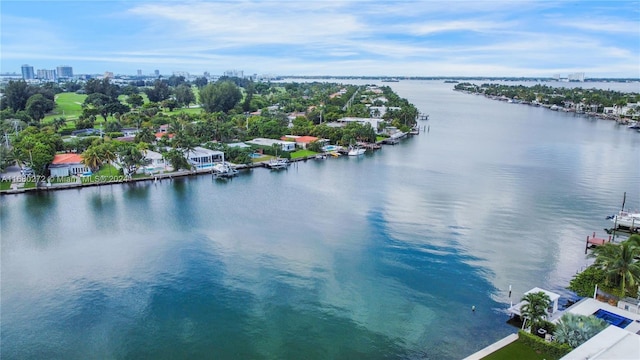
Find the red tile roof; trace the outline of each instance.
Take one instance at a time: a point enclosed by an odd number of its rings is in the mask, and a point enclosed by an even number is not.
[[[318,138],[313,136],[302,136],[298,138],[297,137],[296,142],[305,143],[310,143],[318,140]]]
[[[82,163],[82,158],[80,155],[71,153],[67,153],[63,154],[56,154],[54,157],[52,164],[63,164],[78,163]]]

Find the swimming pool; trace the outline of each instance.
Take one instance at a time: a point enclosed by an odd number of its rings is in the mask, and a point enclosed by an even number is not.
[[[335,145],[327,145],[327,146],[322,147],[323,151],[328,152],[337,151],[339,147]]]
[[[249,156],[254,159],[257,158],[259,158],[263,156],[262,154],[256,153],[251,153]]]
[[[600,309],[593,314],[593,315],[599,318],[604,320],[610,324],[616,326],[620,328],[624,328],[632,322],[632,320],[617,314],[612,313],[602,309]]]

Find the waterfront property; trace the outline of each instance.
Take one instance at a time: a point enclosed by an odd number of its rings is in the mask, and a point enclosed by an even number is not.
[[[271,147],[275,145],[279,145],[279,150],[288,152],[295,151],[296,147],[296,143],[292,141],[287,141],[274,139],[260,138],[256,138],[245,143],[249,144],[256,145],[260,146]]]
[[[81,156],[77,154],[71,153],[67,153],[65,154],[56,154],[52,162],[49,166],[50,174],[53,177],[66,177],[66,176],[82,174],[89,171],[89,168],[84,164]]]
[[[311,136],[284,135],[281,139],[281,140],[286,141],[294,141],[297,145],[303,149],[307,149],[308,145],[313,142],[319,142],[323,145],[328,143],[330,141],[327,139],[321,139],[317,137]]]
[[[561,358],[565,360],[578,359],[636,359],[640,353],[640,314],[638,310],[640,306],[640,301],[629,299],[619,302],[617,307],[591,298],[584,298],[563,311],[557,311],[557,304],[558,295],[543,289],[535,288],[524,294],[542,291],[552,299],[555,299],[550,306],[548,311],[552,316],[548,319],[553,323],[557,323],[563,314],[568,313],[579,315],[594,316],[607,322],[609,326],[574,349],[569,353]],[[482,359],[508,345],[518,338],[513,334],[466,358],[468,360]],[[524,303],[520,303],[509,308],[509,313],[520,315],[519,309]],[[547,342],[555,340],[551,334],[546,334],[545,338]],[[552,308],[556,308],[553,312]]]
[[[190,164],[196,167],[196,169],[210,168],[217,162],[222,162],[224,159],[224,154],[222,151],[212,150],[201,147],[196,147],[190,151],[186,155],[188,160]]]
[[[143,168],[145,169],[141,169],[137,172],[146,172],[151,173],[163,171],[168,170],[170,166],[161,154],[157,152],[149,150],[145,150],[145,158],[149,163]]]

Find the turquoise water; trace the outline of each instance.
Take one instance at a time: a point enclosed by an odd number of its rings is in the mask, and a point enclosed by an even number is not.
[[[507,325],[508,286],[513,284],[513,301],[535,285],[571,296],[564,288],[574,273],[588,263],[584,256],[584,238],[610,224],[605,217],[618,209],[626,190],[628,207],[640,207],[638,158],[619,155],[640,153],[640,135],[606,121],[584,118],[452,92],[448,83],[402,81],[391,86],[430,116],[428,132],[360,158],[346,157],[294,163],[286,173],[255,169],[221,183],[210,175],[189,178],[1,197],[1,359],[167,358],[278,359],[426,358],[431,359],[460,359],[516,330]]]

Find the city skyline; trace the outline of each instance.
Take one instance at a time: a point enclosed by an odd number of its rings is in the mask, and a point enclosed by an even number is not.
[[[24,63],[39,69],[52,69],[67,63],[76,74],[95,74],[109,71],[115,74],[151,74],[158,68],[163,75],[177,72],[221,74],[230,69],[244,70],[246,74],[365,76],[425,76],[550,77],[556,74],[586,73],[591,78],[640,78],[640,1],[587,2],[569,1],[556,2],[544,1],[503,2],[499,1],[454,2],[424,1],[403,2],[355,1],[306,2],[266,1],[235,2],[195,1],[130,2],[126,1],[3,1],[1,12],[1,73],[19,73]]]

